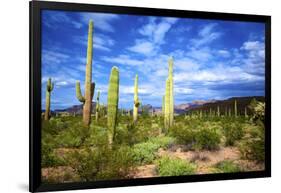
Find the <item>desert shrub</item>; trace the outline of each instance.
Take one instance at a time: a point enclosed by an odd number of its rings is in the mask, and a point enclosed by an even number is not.
[[[68,129],[61,132],[60,133],[57,137],[58,145],[61,147],[79,147],[83,144],[87,137],[89,137],[89,129],[80,122],[79,122],[72,125],[69,125]]]
[[[123,146],[115,146],[113,150],[107,147],[109,146],[100,146],[97,148],[89,148],[77,150],[68,156],[68,162],[69,164],[81,178],[81,181],[89,181],[100,180],[119,179],[126,178],[131,170],[133,165],[131,153],[130,148]]]
[[[215,169],[216,167],[216,171],[214,172],[219,173],[229,173],[240,172],[241,170],[239,166],[236,164],[232,162],[234,161],[225,160],[227,161],[222,161],[216,164]]]
[[[174,139],[170,137],[159,137],[155,138],[151,138],[149,141],[133,145],[133,160],[138,164],[145,164],[152,163],[152,161],[156,158],[156,154],[159,148],[166,148],[170,146],[170,145],[174,143]]]
[[[194,145],[195,149],[204,149],[213,150],[218,148],[220,143],[221,137],[221,135],[216,128],[200,128],[195,134],[195,143]]]
[[[170,134],[176,138],[178,143],[183,144],[187,144],[185,145],[192,144],[195,140],[194,136],[196,130],[195,125],[187,124],[175,124],[170,130]]]
[[[42,141],[41,152],[41,166],[42,168],[47,167],[54,167],[58,166],[66,164],[65,163],[63,159],[54,154],[54,148],[52,144],[45,142],[47,141]]]
[[[180,158],[173,159],[166,156],[156,161],[156,163],[157,171],[160,176],[174,176],[187,175],[194,174],[195,172],[196,166],[193,164],[183,160],[179,159]]]
[[[242,158],[259,161],[259,162],[263,162],[265,159],[265,131],[264,122],[265,118],[264,115],[265,107],[265,103],[256,101],[257,100],[252,100],[250,105],[249,107],[251,110],[253,114],[251,120],[254,125],[250,130],[248,134],[243,139],[240,145],[239,149],[242,156]]]
[[[225,145],[228,146],[233,146],[236,141],[241,139],[242,138],[244,134],[243,129],[241,124],[237,123],[231,123],[227,124],[224,124],[223,127],[223,132],[226,139],[225,140]]]
[[[239,148],[242,158],[252,160],[263,162],[265,158],[265,145],[264,130],[264,126],[262,125],[259,125],[252,127],[250,132],[241,142],[239,146]]]

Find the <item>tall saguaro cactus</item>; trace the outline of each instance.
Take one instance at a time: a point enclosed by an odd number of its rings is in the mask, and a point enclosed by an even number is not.
[[[89,22],[88,35],[87,54],[86,72],[85,75],[85,92],[84,96],[82,95],[79,81],[76,82],[76,95],[79,101],[83,103],[83,121],[84,125],[89,126],[91,122],[92,101],[92,99],[94,95],[95,83],[93,82],[92,84],[92,65],[93,45],[93,23],[91,19]]]
[[[112,144],[114,139],[117,122],[118,105],[119,95],[119,71],[117,67],[113,67],[111,70],[110,78],[109,82],[108,93],[108,111],[107,115],[108,135],[108,142],[111,147]]]
[[[99,90],[97,94],[96,105],[96,121],[98,121],[100,114],[100,102],[99,104],[100,96],[100,92]]]
[[[51,78],[49,78],[47,83],[46,90],[46,105],[45,114],[44,116],[45,120],[49,120],[50,118],[50,103],[51,93],[54,87],[54,85],[51,81]]]
[[[164,118],[165,112],[165,95],[163,95],[162,100],[162,114]]]
[[[138,97],[138,75],[135,76],[134,89],[134,99],[133,114],[133,121],[136,122],[137,120],[138,112],[138,108],[140,104]]]
[[[172,57],[168,59],[169,68],[169,72],[168,77],[166,81],[166,85],[165,100],[165,117],[164,121],[166,129],[170,128],[173,124],[174,116],[174,103],[173,82],[173,59]]]

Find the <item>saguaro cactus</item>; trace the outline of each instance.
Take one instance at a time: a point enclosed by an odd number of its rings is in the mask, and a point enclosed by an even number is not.
[[[138,97],[138,75],[135,76],[134,89],[134,99],[133,114],[133,121],[136,122],[137,120],[138,112],[138,108],[140,104]]]
[[[246,119],[248,116],[247,112],[247,108],[246,106],[244,111],[245,115]]]
[[[111,147],[112,144],[114,139],[117,122],[118,105],[119,95],[119,71],[117,67],[113,67],[111,70],[110,78],[109,82],[108,93],[108,110],[107,115],[108,135],[108,142]]]
[[[217,115],[219,118],[220,114],[220,108],[221,107],[217,106]]]
[[[235,99],[234,104],[234,112],[236,118],[237,116],[237,101]]]
[[[92,101],[94,94],[95,83],[93,82],[92,84],[92,68],[93,42],[93,23],[91,19],[89,22],[88,36],[87,53],[86,73],[85,74],[85,92],[84,96],[82,95],[79,81],[76,82],[76,95],[79,101],[83,103],[83,121],[84,125],[89,126],[91,122]]]
[[[166,85],[165,100],[165,117],[164,121],[166,129],[170,128],[173,124],[174,116],[174,106],[173,81],[173,58],[171,57],[168,62],[169,66],[169,72],[168,77],[166,81]]]
[[[46,107],[44,116],[45,120],[49,120],[50,118],[50,103],[51,93],[54,87],[54,85],[51,81],[51,78],[49,78],[47,83],[46,90]]]
[[[100,114],[100,106],[99,102],[100,98],[100,92],[99,90],[97,94],[96,105],[96,121],[98,121]]]

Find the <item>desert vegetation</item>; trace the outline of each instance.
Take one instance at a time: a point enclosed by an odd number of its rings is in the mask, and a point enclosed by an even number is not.
[[[194,107],[182,113],[176,113],[174,101],[173,60],[172,56],[167,62],[169,70],[166,81],[161,110],[155,112],[153,108],[149,111],[139,98],[138,93],[139,78],[137,73],[134,78],[134,98],[130,109],[119,108],[119,80],[122,75],[117,66],[113,67],[108,75],[108,92],[106,105],[100,104],[100,98],[105,97],[98,90],[94,98],[95,84],[92,80],[92,69],[96,70],[92,64],[93,44],[93,22],[89,21],[88,42],[85,76],[85,94],[82,94],[79,80],[76,84],[76,97],[82,104],[82,113],[55,113],[50,111],[51,97],[51,92],[56,92],[56,85],[52,83],[50,78],[47,85],[46,106],[42,120],[42,179],[45,183],[74,182],[163,176],[173,176],[214,173],[229,173],[264,170],[264,115],[265,103],[252,97],[246,102],[237,97],[224,101],[208,103]]]

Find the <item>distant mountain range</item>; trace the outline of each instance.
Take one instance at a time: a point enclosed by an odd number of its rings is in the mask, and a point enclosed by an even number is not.
[[[250,104],[251,100],[255,98],[255,99],[259,101],[263,101],[266,99],[262,96],[250,96],[248,97],[233,97],[228,99],[222,100],[196,100],[190,103],[186,103],[175,105],[174,110],[176,114],[183,114],[188,112],[200,110],[205,111],[212,109],[212,110],[216,110],[219,105],[219,107],[221,111],[222,112],[226,111],[225,110],[230,108],[233,109],[235,100],[237,101],[237,105],[238,111],[244,112],[245,107]],[[83,105],[82,104],[80,105],[75,105],[68,108],[56,110],[52,111],[52,113],[59,113],[63,112],[71,114],[82,114]],[[158,114],[162,112],[162,107],[154,107],[150,104],[146,104],[139,108],[139,112],[141,112],[143,108],[144,109],[150,113],[154,112],[152,113]],[[93,105],[92,112],[96,111],[95,110],[96,103],[94,102],[91,104]]]

